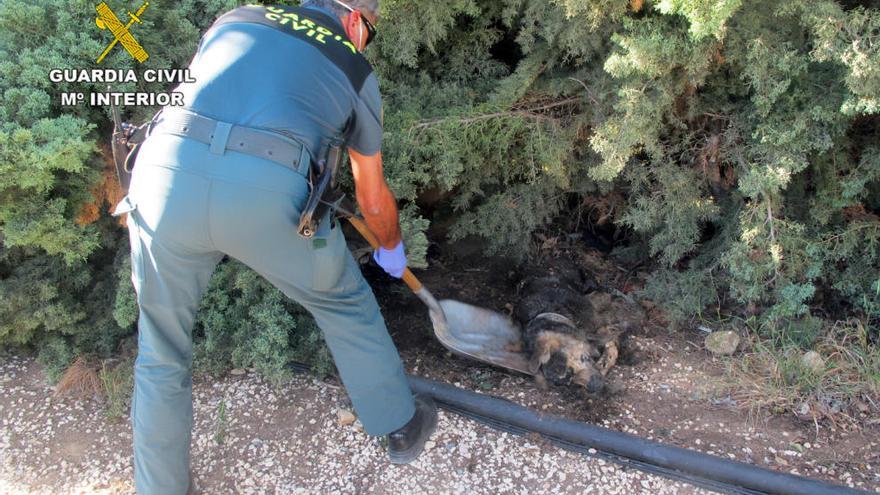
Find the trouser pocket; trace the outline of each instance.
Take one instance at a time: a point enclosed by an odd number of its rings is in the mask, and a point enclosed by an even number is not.
[[[127,214],[126,222],[129,232],[130,248],[131,252],[132,280],[135,290],[139,294],[145,278],[145,272],[144,251],[138,212],[136,203],[132,200],[130,196],[125,196],[116,207],[112,215],[116,217]]]
[[[344,236],[336,219],[326,219],[322,224],[316,236],[310,240],[310,248],[313,272],[312,289],[318,291],[343,291],[350,287],[352,282],[352,277],[348,269],[348,258],[349,254]]]

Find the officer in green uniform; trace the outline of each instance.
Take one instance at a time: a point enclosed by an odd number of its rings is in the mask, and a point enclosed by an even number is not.
[[[328,143],[336,139],[346,144],[350,157],[358,202],[366,222],[382,244],[373,257],[390,274],[400,278],[406,265],[395,199],[383,178],[381,152],[382,124],[378,82],[362,52],[374,35],[378,4],[376,0],[306,0],[301,7],[255,6],[240,7],[220,17],[204,36],[189,69],[197,82],[180,85],[186,107],[163,109],[138,155],[129,194],[116,208],[116,214],[128,213],[132,258],[132,275],[140,310],[139,343],[132,410],[136,488],[140,494],[183,495],[190,485],[189,454],[192,421],[191,384],[192,345],[191,330],[198,304],[217,262],[225,255],[241,260],[311,312],[324,334],[347,391],[368,434],[388,435],[390,462],[406,463],[416,459],[436,424],[436,406],[428,398],[414,398],[375,299],[348,250],[339,227],[325,218],[313,239],[297,235],[297,225],[310,191],[307,179],[310,163],[323,157]]]

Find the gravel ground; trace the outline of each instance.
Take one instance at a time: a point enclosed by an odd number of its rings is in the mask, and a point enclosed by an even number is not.
[[[346,396],[342,388],[303,375],[278,390],[251,373],[242,372],[219,379],[196,380],[194,394],[193,470],[203,494],[393,493],[410,494],[430,493],[471,494],[521,493],[588,494],[701,494],[710,492],[581,455],[567,452],[541,442],[496,431],[441,411],[438,430],[428,443],[426,453],[410,466],[390,466],[380,440],[367,436],[350,412]],[[108,420],[98,399],[54,398],[38,365],[30,358],[0,357],[0,493],[98,493],[132,493],[131,430],[126,420]]]

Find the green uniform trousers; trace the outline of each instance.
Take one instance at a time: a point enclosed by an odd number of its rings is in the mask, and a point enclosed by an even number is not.
[[[136,290],[140,316],[132,416],[136,488],[140,494],[181,495],[188,489],[192,416],[192,327],[200,299],[218,262],[226,255],[239,259],[309,311],[322,330],[347,391],[367,433],[381,436],[402,427],[414,414],[413,398],[397,351],[390,337],[373,294],[348,250],[340,228],[325,223],[315,239],[304,239],[295,232],[301,210],[309,190],[304,176],[279,164],[236,152],[212,153],[206,144],[180,137],[160,134],[151,136],[140,151],[128,196],[117,207],[116,214],[127,213],[132,255],[132,279]]]

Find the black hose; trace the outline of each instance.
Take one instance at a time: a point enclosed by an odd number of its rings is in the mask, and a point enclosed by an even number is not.
[[[682,448],[662,444],[631,435],[579,422],[542,414],[507,400],[473,392],[411,375],[410,383],[414,392],[431,396],[443,407],[470,417],[482,418],[513,433],[536,432],[553,441],[580,448],[589,448],[657,468],[657,474],[669,474],[686,481],[691,477],[728,486],[738,493],[762,493],[784,495],[863,495],[871,493],[825,482],[783,473]],[[706,483],[706,487],[711,489],[711,483]]]
[[[560,448],[617,464],[624,467],[631,467],[647,473],[656,475],[728,495],[766,495],[766,493],[702,478],[686,473],[627,458],[607,452],[560,439],[542,436]],[[498,430],[521,436],[527,435],[531,431],[511,426],[504,422],[475,414],[463,409],[459,409],[441,402],[440,407],[462,416]]]

